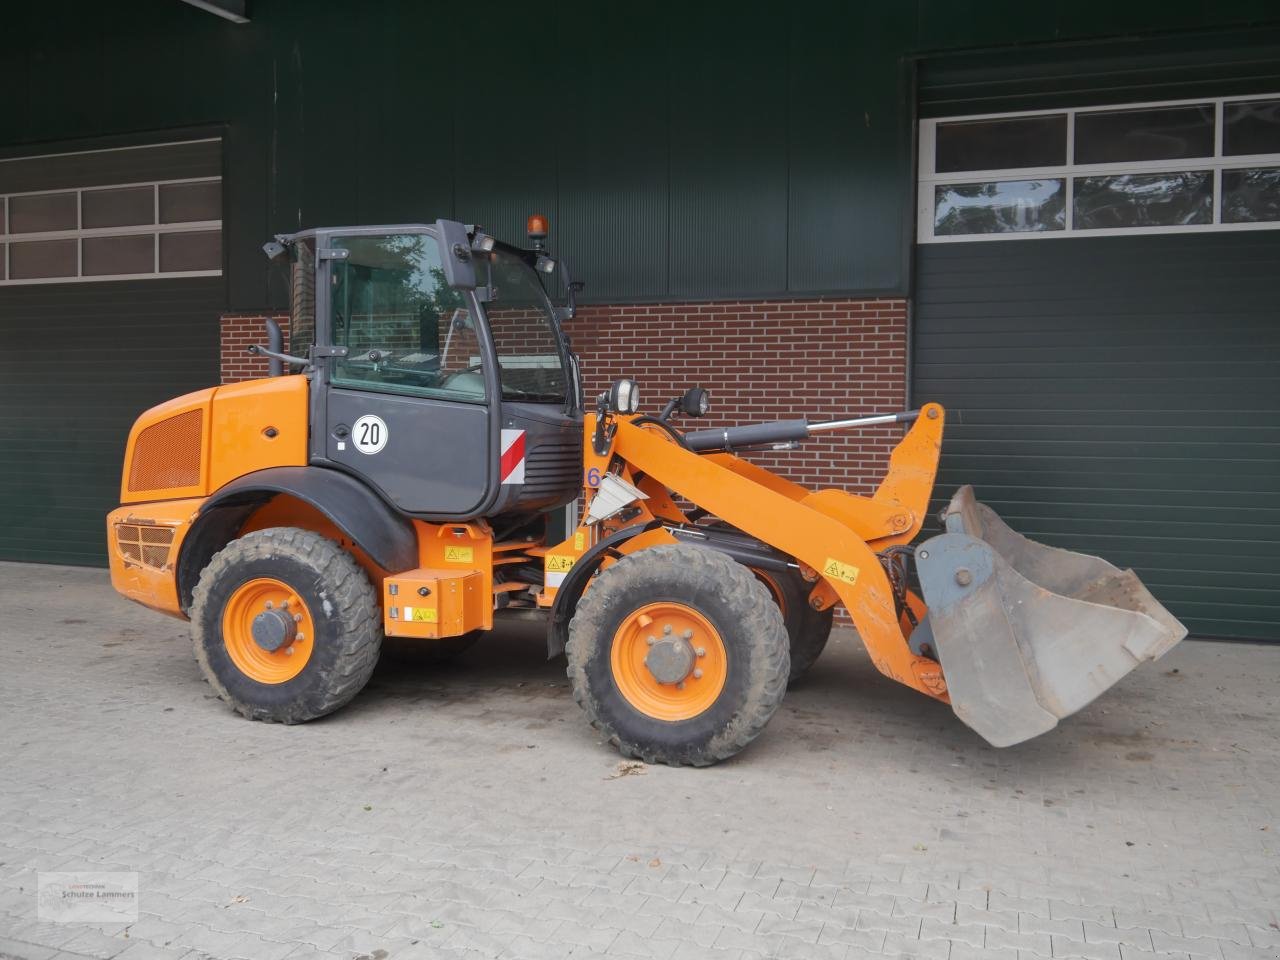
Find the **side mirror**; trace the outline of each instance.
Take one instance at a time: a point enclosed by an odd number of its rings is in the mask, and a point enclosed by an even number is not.
[[[470,240],[465,225],[457,221],[437,220],[435,225],[437,231],[446,282],[455,289],[474,290],[477,285],[476,273]]]

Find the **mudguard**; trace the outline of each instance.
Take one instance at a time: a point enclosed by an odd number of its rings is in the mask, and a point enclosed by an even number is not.
[[[411,520],[393,509],[366,485],[345,473],[321,467],[274,467],[250,473],[226,484],[210,496],[199,509],[202,515],[220,508],[258,502],[275,493],[287,493],[315,507],[345,533],[382,569],[394,573],[418,566],[417,540]]]
[[[1102,559],[1036,543],[1011,530],[992,509],[976,501],[970,485],[958,490],[944,514],[946,532],[919,545],[914,556],[929,614],[912,635],[912,647],[933,646],[942,664],[953,709],[963,721],[995,746],[1008,746],[1039,735],[1092,701],[1142,662],[1160,657],[1187,635],[1187,629],[1156,600],[1131,570],[1121,570]]]

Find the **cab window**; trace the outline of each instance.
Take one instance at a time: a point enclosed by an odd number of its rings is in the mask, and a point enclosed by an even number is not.
[[[461,293],[446,284],[436,239],[423,233],[374,236],[334,237],[330,245],[349,251],[346,259],[331,261],[331,326],[335,345],[348,347],[348,356],[334,363],[332,380],[335,385],[385,392],[481,403],[485,397],[482,353],[473,318]]]

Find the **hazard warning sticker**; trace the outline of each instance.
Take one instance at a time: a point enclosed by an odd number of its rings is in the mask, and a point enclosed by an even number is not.
[[[575,557],[568,555],[560,555],[548,554],[545,558],[545,571],[553,573],[562,573],[571,570],[576,561]]]
[[[434,608],[415,608],[408,608],[411,612],[411,620],[415,622],[437,623],[437,610]]]
[[[840,580],[851,585],[856,584],[859,571],[857,567],[828,557],[823,566],[822,572],[824,576]]]
[[[472,547],[452,546],[446,546],[444,552],[444,558],[446,562],[455,563],[473,563],[474,552]]]

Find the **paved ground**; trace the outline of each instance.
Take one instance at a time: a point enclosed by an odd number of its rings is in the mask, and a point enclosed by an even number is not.
[[[246,722],[213,700],[192,659],[184,625],[117,600],[101,571],[0,564],[0,955],[249,958],[603,958],[912,957],[922,960],[1033,960],[1037,957],[1138,960],[1166,957],[1250,960],[1280,956],[1280,649],[1188,642],[1046,737],[1002,752],[985,746],[942,707],[879,677],[851,638],[839,637],[805,685],[791,692],[764,737],[736,760],[706,771],[628,766],[597,740],[570,699],[560,663],[545,663],[535,635],[496,637],[445,670],[402,659],[385,662],[363,696],[336,717],[294,729]],[[90,869],[139,872],[142,917],[128,928],[35,922],[36,871]]]

